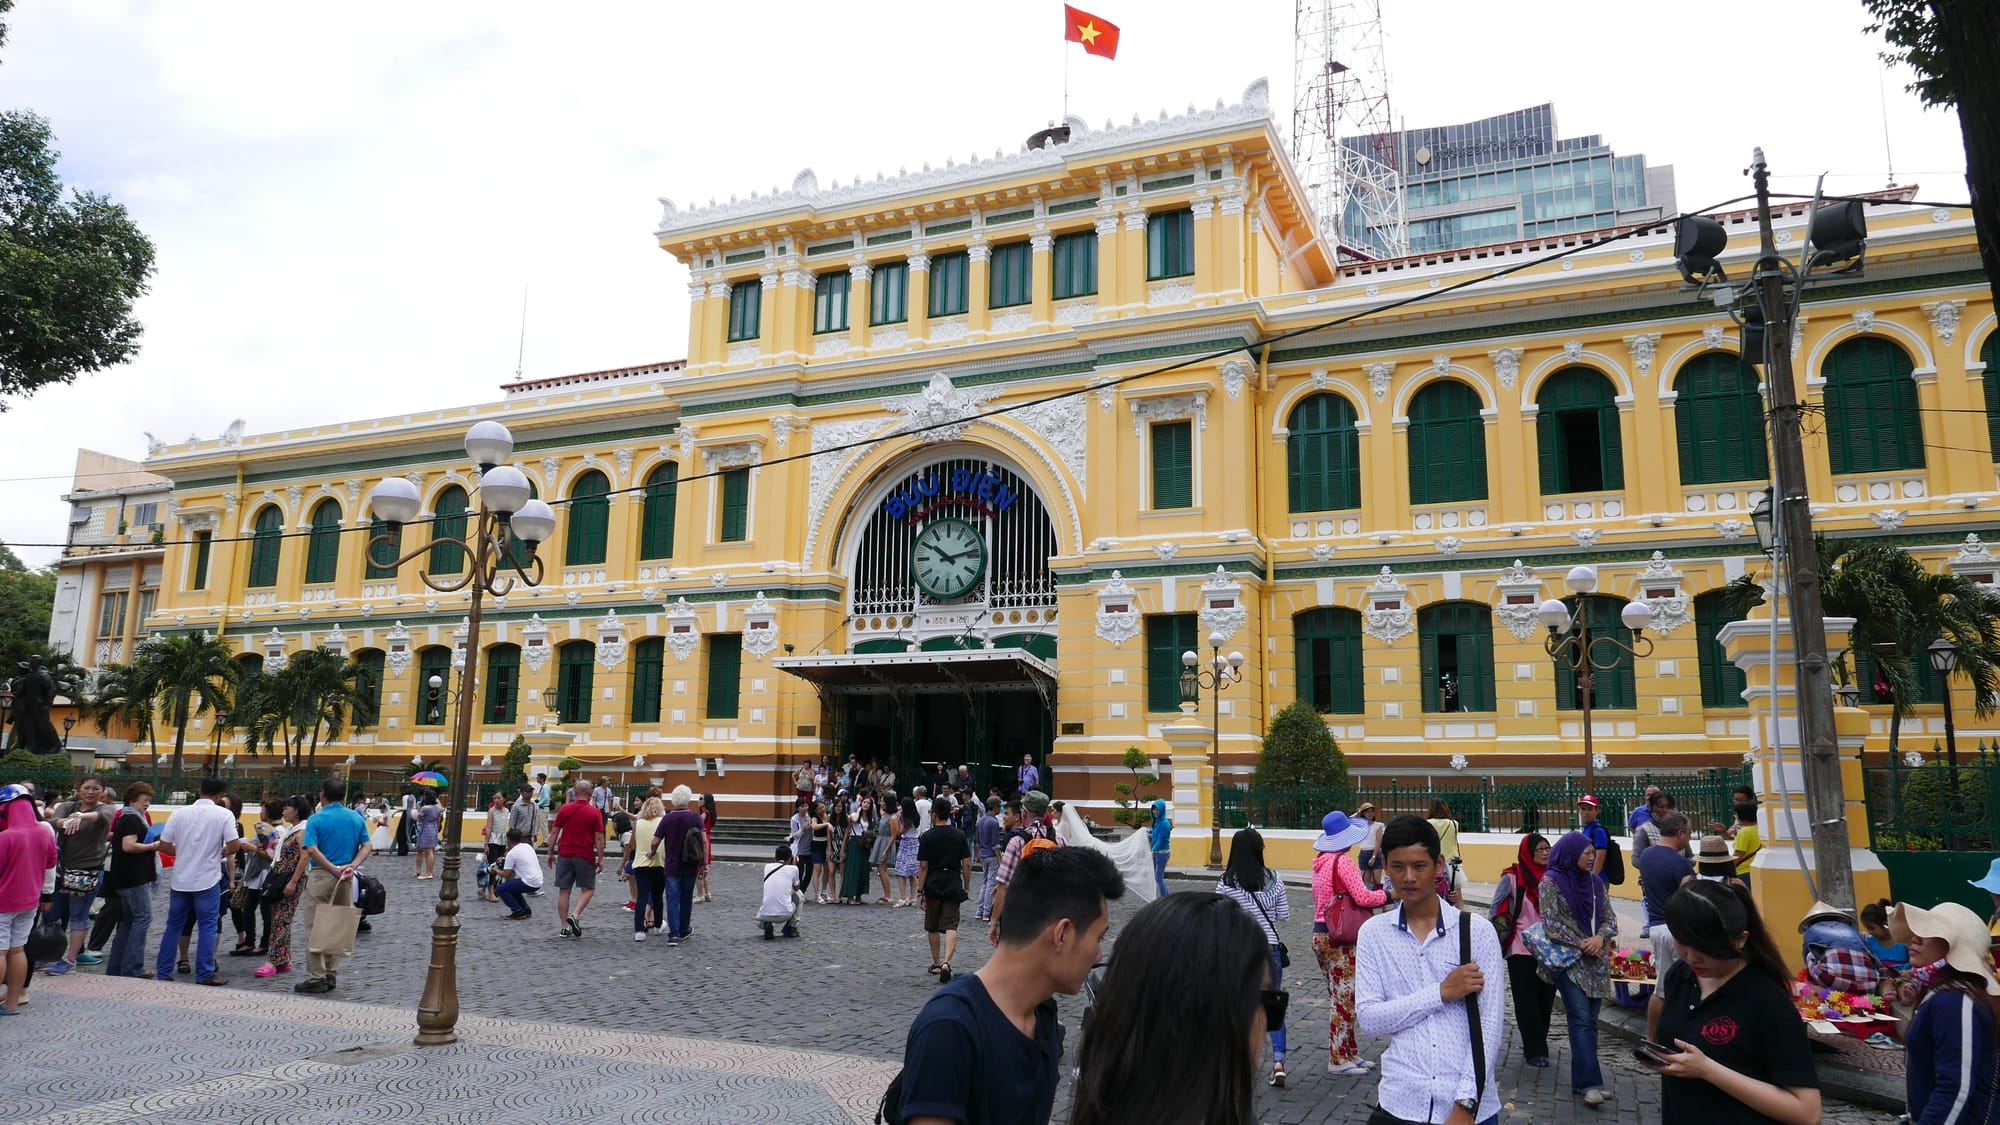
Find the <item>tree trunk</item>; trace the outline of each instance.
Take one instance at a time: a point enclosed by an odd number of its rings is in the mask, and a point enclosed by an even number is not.
[[[1990,0],[1930,0],[1939,26],[1939,40],[1958,101],[1957,107],[1966,159],[1966,181],[1983,265],[1996,305],[2000,305],[2000,5]]]
[[[173,777],[177,780],[181,777],[184,763],[184,744],[187,720],[184,706],[177,717],[173,756]]]

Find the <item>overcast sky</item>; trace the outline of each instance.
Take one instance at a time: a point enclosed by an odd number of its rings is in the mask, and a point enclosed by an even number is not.
[[[686,337],[685,271],[652,242],[660,195],[682,202],[771,190],[810,165],[823,184],[1012,148],[1061,113],[1066,58],[1072,111],[1093,124],[1238,99],[1250,80],[1267,76],[1287,131],[1294,54],[1290,0],[1098,0],[1083,6],[1122,27],[1118,59],[1106,62],[1063,43],[1059,0],[973,5],[915,1],[535,4],[457,0],[347,4],[20,0],[0,65],[0,108],[30,108],[52,120],[66,182],[122,200],[158,247],[158,273],[138,312],[147,329],[136,361],[15,403],[0,419],[0,540],[58,542],[76,447],[140,458],[145,430],[171,441],[214,436],[238,416],[256,433],[493,399],[513,375],[527,286],[525,374],[542,377],[681,357]],[[1454,122],[1553,100],[1563,135],[1601,133],[1617,150],[1675,166],[1683,209],[1742,194],[1751,146],[1763,145],[1784,189],[1807,191],[1820,170],[1847,191],[1886,183],[1884,96],[1897,180],[1924,185],[1926,198],[1964,200],[1963,157],[1955,117],[1919,108],[1900,72],[1882,72],[1859,0],[1686,0],[1673,4],[1384,0],[1388,81],[1396,115],[1411,126]],[[51,561],[55,550],[21,548],[29,562]]]

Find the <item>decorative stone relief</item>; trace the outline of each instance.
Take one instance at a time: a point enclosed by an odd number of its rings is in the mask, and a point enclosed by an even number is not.
[[[698,427],[682,422],[677,431],[680,455],[683,458],[691,457],[698,438]]]
[[[1206,633],[1222,632],[1226,640],[1233,637],[1247,622],[1247,611],[1242,604],[1241,585],[1228,575],[1223,567],[1219,566],[1203,583],[1202,590],[1204,604],[1199,618]]]
[[[1583,353],[1583,345],[1581,341],[1573,339],[1565,342],[1562,347],[1562,354],[1566,362],[1575,363],[1581,360]]]
[[[1133,399],[1130,403],[1135,437],[1143,437],[1146,426],[1152,422],[1172,421],[1193,418],[1199,430],[1206,430],[1206,392],[1197,391],[1191,394],[1163,396]]]
[[[1251,365],[1248,361],[1240,359],[1232,359],[1223,362],[1220,366],[1221,379],[1227,397],[1232,400],[1237,399],[1251,370]]]
[[[1193,282],[1175,281],[1152,284],[1148,290],[1148,306],[1156,306],[1185,303],[1192,300],[1195,294]]]
[[[1453,754],[1449,760],[1450,767],[1455,771],[1461,771],[1468,767],[1469,761],[1465,754],[1460,753],[1458,754]]]
[[[1928,317],[1934,333],[1940,344],[1949,345],[1953,342],[1960,319],[1961,310],[1966,306],[1964,301],[1943,300],[1935,302],[1926,303],[1920,306]]]
[[[1108,583],[1097,592],[1100,606],[1096,614],[1096,635],[1116,647],[1139,636],[1142,629],[1141,615],[1137,606],[1137,592],[1124,579],[1120,571],[1114,570]]]
[[[1858,331],[1865,334],[1874,332],[1876,315],[1872,309],[1862,308],[1856,310],[1852,315],[1852,322]]]
[[[1108,414],[1112,411],[1117,395],[1116,386],[1108,383],[1098,387],[1096,392],[1102,413]]]
[[[1501,348],[1489,353],[1501,382],[1503,388],[1511,389],[1518,375],[1520,360],[1523,354],[1522,349],[1512,348]]]
[[[1154,550],[1157,556],[1164,560],[1171,560],[1178,554],[1179,546],[1171,542],[1164,541],[1155,545]]]
[[[409,646],[409,633],[401,621],[397,620],[392,627],[385,635],[385,666],[391,674],[401,675],[409,666],[414,656]]]
[[[532,672],[538,673],[546,663],[552,651],[548,642],[549,630],[547,623],[536,613],[532,613],[521,632],[521,651],[523,664]]]
[[[699,645],[701,635],[695,610],[682,596],[667,607],[666,617],[667,631],[664,640],[665,645],[673,654],[677,662],[685,662]]]
[[[726,355],[726,363],[731,366],[740,366],[753,363],[759,356],[759,343],[752,341],[735,343],[729,346]]]
[[[1324,391],[1330,383],[1330,372],[1326,369],[1315,369],[1310,373],[1309,380],[1315,391]]]
[[[1735,540],[1739,538],[1747,531],[1751,529],[1751,525],[1741,520],[1730,518],[1715,524],[1716,529],[1725,540]]]
[[[1447,536],[1434,541],[1438,551],[1447,556],[1456,555],[1463,547],[1463,540],[1457,537]]]
[[[873,348],[884,349],[901,347],[908,343],[909,338],[907,328],[901,324],[874,329],[871,335],[870,341]]]
[[[1317,561],[1325,562],[1334,557],[1337,549],[1335,545],[1330,543],[1317,543],[1310,548],[1310,553]]]
[[[1095,319],[1098,307],[1096,298],[1084,298],[1068,301],[1058,306],[1054,309],[1054,319],[1056,324],[1072,324],[1085,323]]]
[[[469,618],[463,618],[453,633],[451,668],[462,672],[466,665],[467,653],[470,635]]]
[[[1395,370],[1395,364],[1391,362],[1381,362],[1365,365],[1364,370],[1368,380],[1371,392],[1376,401],[1382,401],[1385,397]],[[1316,372],[1318,376],[1324,372]]]
[[[760,660],[776,648],[779,642],[779,633],[776,627],[776,614],[764,591],[758,591],[751,603],[745,610],[741,644],[744,651]]]
[[[1527,640],[1539,624],[1537,616],[1543,583],[1520,559],[1516,559],[1511,567],[1503,569],[1498,576],[1496,584],[1501,596],[1500,604],[1495,607],[1494,614],[1509,630],[1517,640]]]
[[[1610,764],[1610,760],[1607,755],[1600,753],[1595,753],[1592,759],[1593,767],[1598,770],[1603,770],[1609,768]]]
[[[1588,548],[1594,546],[1602,534],[1600,530],[1586,527],[1577,529],[1571,532],[1571,538],[1581,546]]]
[[[1886,530],[1899,528],[1907,517],[1907,513],[1903,510],[1891,509],[1884,509],[1870,514],[1870,519],[1880,528]]]
[[[1431,368],[1435,374],[1441,376],[1449,374],[1453,362],[1449,355],[1440,354],[1433,357]]]
[[[726,574],[722,573],[715,573],[710,576],[710,581],[713,588],[720,589],[725,588],[728,583],[728,578]]]
[[[620,483],[629,483],[636,451],[631,447],[617,449],[614,453]]]
[[[1658,334],[1639,334],[1624,339],[1636,369],[1641,376],[1649,376],[1651,366],[1660,337]]]
[[[1087,460],[1085,425],[1086,406],[1082,396],[1071,395],[1017,409],[1011,413],[1024,427],[1047,443],[1054,451],[1081,488],[1086,486]]]
[[[613,608],[597,624],[597,638],[595,656],[598,663],[608,669],[614,669],[624,662],[627,652],[627,643],[624,633],[624,625]]]
[[[1684,575],[1657,549],[1639,575],[1640,600],[1644,600],[1654,612],[1650,630],[1663,635],[1692,621],[1691,599],[1683,590]]]
[[[993,317],[989,330],[994,333],[1009,333],[1023,331],[1029,328],[1032,323],[1032,312],[1026,308],[1014,308]]]
[[[826,508],[833,486],[844,470],[869,449],[871,445],[856,445],[883,428],[885,422],[877,417],[857,420],[815,424],[810,428],[811,446],[816,455],[810,461],[808,504],[816,522]]]
[[[330,631],[321,638],[320,645],[330,653],[337,656],[345,656],[348,638],[337,622]]]
[[[755,466],[760,460],[760,446],[756,441],[741,441],[704,447],[702,452],[706,469],[711,472],[730,469]]]
[[[286,649],[286,638],[275,626],[259,640],[264,652],[264,666],[267,671],[275,672],[282,671],[288,664],[288,655]]]
[[[1413,615],[1407,604],[1408,588],[1399,581],[1388,566],[1384,565],[1375,581],[1366,592],[1366,609],[1364,615],[1364,633],[1389,645],[1415,631]]]
[[[786,448],[791,433],[796,429],[803,429],[807,424],[806,420],[793,415],[779,414],[772,417],[773,432],[776,444],[781,449]]]
[[[1956,573],[1963,568],[2000,569],[2000,558],[1992,554],[1990,546],[1984,543],[1980,536],[1975,533],[1968,533],[1957,554],[1948,564]]]
[[[1702,337],[1706,348],[1712,350],[1722,347],[1725,341],[1725,328],[1720,324],[1712,324],[1705,327],[1702,331]]]
[[[362,481],[354,478],[348,478],[344,483],[348,499],[349,506],[355,508],[355,516],[358,520],[360,514],[357,506],[360,501],[362,486]]]
[[[959,440],[963,436],[973,420],[997,394],[996,390],[982,388],[969,391],[955,387],[943,371],[933,374],[922,393],[888,400],[885,406],[905,417],[900,432],[918,433],[921,441],[930,444]]]

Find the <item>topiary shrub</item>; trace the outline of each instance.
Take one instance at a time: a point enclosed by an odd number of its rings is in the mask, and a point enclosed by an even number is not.
[[[517,734],[510,743],[502,764],[498,783],[500,792],[511,800],[522,785],[529,784],[527,770],[532,754],[532,749],[522,736]]]
[[[1133,781],[1117,783],[1114,788],[1119,795],[1113,799],[1117,807],[1113,815],[1114,822],[1136,827],[1145,822],[1146,814],[1137,806],[1150,803],[1150,798],[1143,792],[1146,787],[1156,784],[1160,778],[1149,770],[1152,760],[1140,746],[1132,745],[1124,751],[1120,764],[1133,774]]]
[[[1307,787],[1344,789],[1349,787],[1349,776],[1344,758],[1322,716],[1307,703],[1297,700],[1280,711],[1271,721],[1253,777],[1254,785],[1302,785]]]

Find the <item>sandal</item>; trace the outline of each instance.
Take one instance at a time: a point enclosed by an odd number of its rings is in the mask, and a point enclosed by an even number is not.
[[[177,962],[177,973],[182,974],[188,974],[192,973],[192,967],[189,961],[185,960],[181,960]]]
[[[927,971],[927,975],[938,975],[941,970],[941,964],[935,962]]]
[[[1276,1088],[1285,1088],[1287,1075],[1282,1061],[1274,1063],[1272,1074],[1269,1080],[1269,1086]]]

